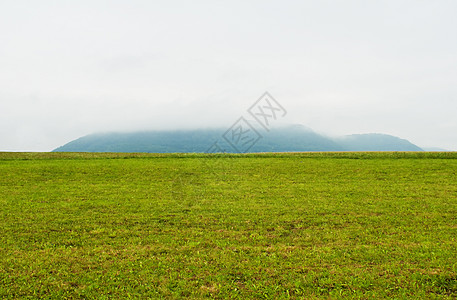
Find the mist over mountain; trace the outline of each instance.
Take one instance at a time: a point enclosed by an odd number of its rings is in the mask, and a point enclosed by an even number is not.
[[[451,151],[450,150],[438,147],[421,147],[424,151],[433,152],[453,152]]]
[[[269,132],[259,129],[251,129],[251,142],[244,145],[231,140],[233,132],[226,129],[165,130],[161,131],[147,131],[124,133],[116,132],[91,134],[72,141],[54,150],[54,152],[135,152],[158,153],[184,153],[225,152],[229,153],[246,152],[284,152],[319,151],[423,151],[421,148],[404,139],[384,134],[359,134],[333,138],[327,137],[301,125],[289,125],[284,127],[271,128]],[[215,150],[213,145],[218,145]]]
[[[345,150],[350,151],[423,151],[423,149],[413,144],[407,140],[403,139],[394,136],[383,134],[373,133],[371,134],[355,134],[342,137],[334,139],[338,144],[342,146]]]

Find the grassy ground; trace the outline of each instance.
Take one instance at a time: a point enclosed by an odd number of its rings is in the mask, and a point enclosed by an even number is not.
[[[457,154],[434,153],[329,153],[232,155],[189,155],[28,153],[0,153],[0,298],[199,298],[203,297],[222,298],[453,298],[457,297]]]

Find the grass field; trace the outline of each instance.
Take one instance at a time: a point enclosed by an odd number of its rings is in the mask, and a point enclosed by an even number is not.
[[[0,298],[95,298],[100,299],[123,298],[293,298],[457,298],[457,153],[313,153],[236,155],[148,154],[0,153]]]

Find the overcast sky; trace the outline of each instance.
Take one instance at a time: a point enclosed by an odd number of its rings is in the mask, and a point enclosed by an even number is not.
[[[283,122],[303,124],[319,132],[334,135],[377,132],[403,137],[420,146],[434,146],[457,151],[457,1],[264,1],[111,1],[38,1],[2,0],[0,4],[0,151],[49,151],[81,136],[100,131],[217,127],[230,127],[267,90],[289,112]]]

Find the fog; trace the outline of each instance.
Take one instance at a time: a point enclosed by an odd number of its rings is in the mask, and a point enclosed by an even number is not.
[[[0,151],[49,151],[78,137],[97,132],[218,127],[230,127],[267,90],[288,112],[282,122],[298,123],[330,135],[340,135],[356,133],[387,133],[404,138],[421,147],[439,147],[457,151],[457,40],[455,36],[457,25],[457,1],[141,1],[0,1]]]

